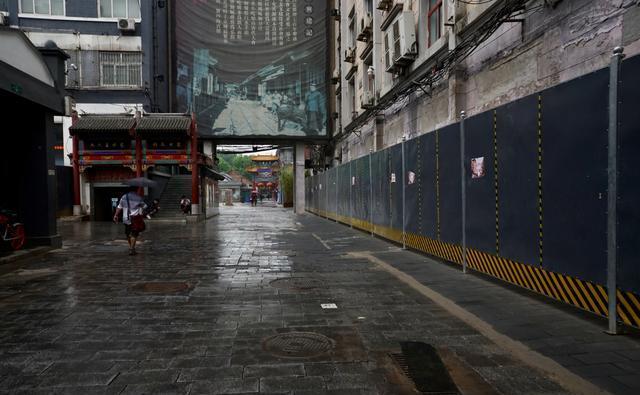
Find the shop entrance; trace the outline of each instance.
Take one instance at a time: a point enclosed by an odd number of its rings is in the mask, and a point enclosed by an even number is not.
[[[107,187],[93,186],[93,220],[98,221],[112,221],[114,213],[120,198],[128,191],[128,187],[112,187],[114,186]]]

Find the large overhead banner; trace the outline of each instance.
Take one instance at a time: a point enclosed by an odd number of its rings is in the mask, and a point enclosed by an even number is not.
[[[328,58],[326,22],[327,2],[323,0],[183,0],[175,2],[174,40],[175,52],[176,112],[196,112],[200,134],[224,138],[289,137],[317,137],[327,135],[326,63]]]

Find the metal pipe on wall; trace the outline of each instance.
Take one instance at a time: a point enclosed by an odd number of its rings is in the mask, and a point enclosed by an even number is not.
[[[405,177],[406,179],[405,170],[405,143],[407,137],[403,136],[401,145],[402,173],[402,239],[403,249],[406,249],[406,230],[405,209],[405,192],[406,182]]]
[[[608,162],[608,169],[607,174],[608,182],[607,205],[607,269],[608,307],[608,334],[617,334],[617,238],[617,201],[618,195],[617,190],[618,172],[617,168],[618,162],[617,154],[618,142],[618,89],[620,82],[619,78],[621,62],[625,55],[623,47],[615,47],[611,58],[610,69],[609,94]]]
[[[465,155],[466,155],[465,148],[465,141],[464,137],[465,131],[465,121],[466,115],[465,111],[461,111],[460,116],[461,119],[460,124],[460,155],[461,177],[461,215],[462,219],[461,223],[462,239],[462,268],[464,274],[467,270],[466,233],[466,188]]]
[[[370,197],[370,206],[369,211],[371,231],[371,236],[374,236],[373,214],[373,187],[372,166],[372,154],[373,150],[370,150],[369,155],[369,175]]]
[[[353,228],[353,216],[352,197],[352,190],[354,185],[352,172],[351,170],[352,166],[352,162],[350,160],[349,165],[349,213],[349,217],[350,227]]]

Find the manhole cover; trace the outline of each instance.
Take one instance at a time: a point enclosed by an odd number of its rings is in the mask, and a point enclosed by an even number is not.
[[[288,278],[282,278],[271,281],[270,285],[276,288],[284,289],[301,290],[308,290],[316,288],[323,284],[318,280],[313,278],[299,277],[290,277]]]
[[[266,339],[263,343],[264,350],[269,352],[274,355],[287,358],[311,358],[320,355],[333,349],[335,344],[333,340],[321,334],[312,332],[291,332],[273,336]]]
[[[147,282],[143,283],[138,283],[131,287],[131,289],[137,292],[160,294],[167,294],[182,293],[186,292],[190,290],[190,285],[185,282]]]

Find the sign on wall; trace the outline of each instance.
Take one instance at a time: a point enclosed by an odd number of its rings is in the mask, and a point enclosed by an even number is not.
[[[327,135],[327,103],[326,65],[327,57],[326,2],[310,0],[193,0],[175,2],[175,68],[176,98],[174,111],[196,113],[200,134],[218,137],[249,138],[279,136],[310,137]]]

